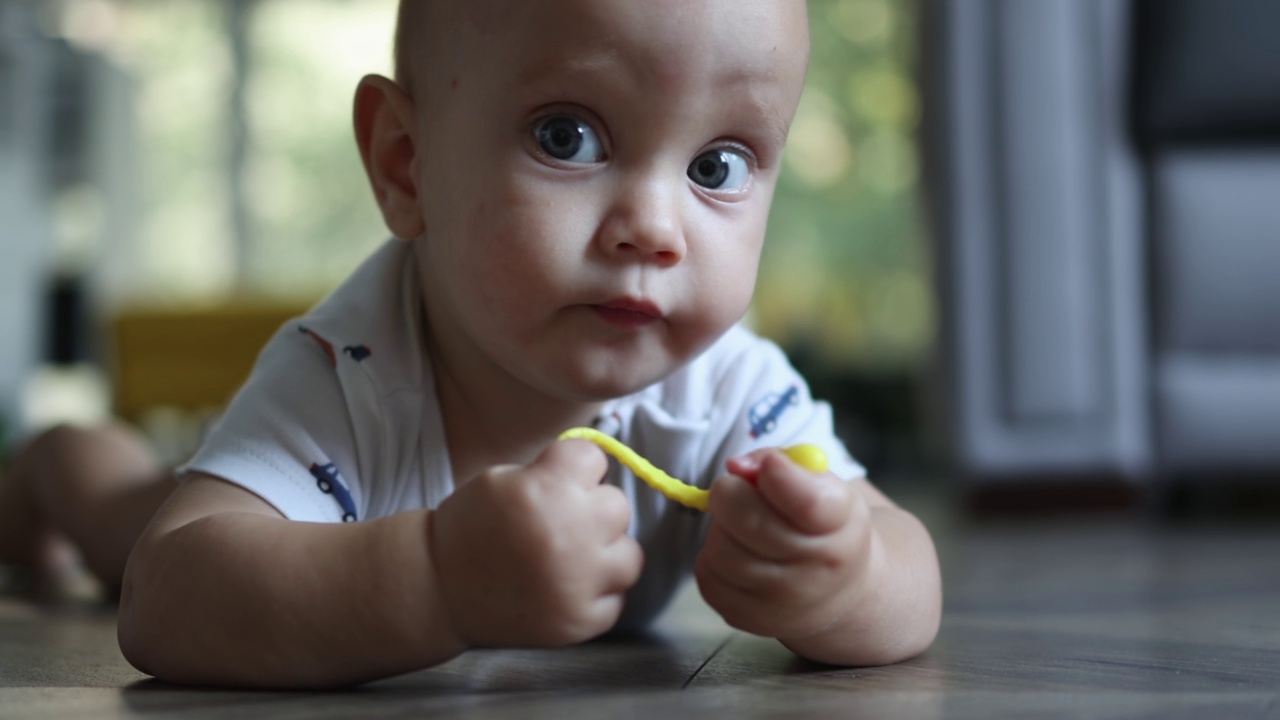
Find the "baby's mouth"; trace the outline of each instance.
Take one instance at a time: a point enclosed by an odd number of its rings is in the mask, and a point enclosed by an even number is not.
[[[590,308],[602,319],[612,326],[628,329],[637,329],[658,321],[662,320],[664,316],[660,308],[650,300],[632,298],[621,298],[603,303],[591,305]]]

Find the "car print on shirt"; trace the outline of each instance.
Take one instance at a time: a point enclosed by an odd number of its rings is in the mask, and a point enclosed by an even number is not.
[[[333,463],[321,464],[313,463],[309,469],[312,476],[316,479],[318,488],[322,492],[333,496],[343,511],[342,522],[353,522],[357,520],[356,509],[353,499],[345,484],[341,480],[339,471]]]
[[[781,393],[770,393],[759,401],[752,405],[748,413],[748,419],[750,427],[750,438],[757,439],[772,432],[776,427],[779,418],[785,413],[787,409],[799,403],[799,389],[797,385],[793,385]]]

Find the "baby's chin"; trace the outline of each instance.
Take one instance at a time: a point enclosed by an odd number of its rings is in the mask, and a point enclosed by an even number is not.
[[[515,378],[531,389],[559,402],[599,403],[635,394],[669,377],[689,364],[714,342],[716,335],[686,332],[678,335],[656,333],[612,343],[562,334],[551,340],[493,349],[490,354]],[[516,357],[524,358],[520,363],[512,361]]]
[[[627,367],[621,363],[584,364],[534,381],[546,393],[563,400],[587,403],[599,403],[635,394],[662,380],[684,364],[668,360],[655,366],[639,367]]]
[[[615,374],[606,376],[585,378],[574,378],[557,384],[556,394],[565,399],[587,403],[603,402],[635,394],[660,381],[665,375],[637,378]]]

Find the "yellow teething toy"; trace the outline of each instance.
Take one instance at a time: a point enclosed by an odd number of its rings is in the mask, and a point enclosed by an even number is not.
[[[816,472],[826,472],[828,468],[828,460],[822,449],[815,445],[807,444],[801,444],[784,448],[783,452],[794,462],[809,470]]]
[[[576,438],[591,441],[631,470],[641,479],[668,498],[685,506],[705,512],[708,508],[708,491],[682,482],[672,477],[639,455],[633,450],[613,437],[592,428],[576,427],[565,431],[559,436],[559,440]],[[822,450],[814,445],[797,445],[783,449],[784,454],[801,466],[816,472],[826,472],[828,460]]]

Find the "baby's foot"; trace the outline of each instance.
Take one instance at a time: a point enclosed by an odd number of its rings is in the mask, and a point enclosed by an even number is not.
[[[20,594],[44,600],[55,600],[79,593],[71,589],[82,584],[81,579],[84,574],[83,563],[78,552],[64,535],[56,531],[42,505],[36,486],[37,478],[30,470],[28,453],[19,452],[0,475],[0,567],[0,583],[0,592]]]

